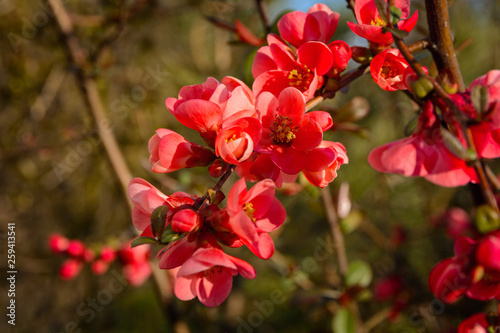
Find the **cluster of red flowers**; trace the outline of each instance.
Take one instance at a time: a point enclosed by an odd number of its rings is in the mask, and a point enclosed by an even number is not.
[[[78,240],[71,240],[59,234],[53,234],[49,236],[49,247],[53,253],[69,256],[61,265],[59,272],[59,276],[65,280],[70,280],[78,276],[86,263],[90,264],[91,271],[96,275],[100,275],[106,273],[109,267],[113,262],[118,261],[122,267],[122,272],[123,276],[128,283],[133,286],[138,286],[143,284],[149,277],[152,271],[149,262],[149,246],[137,248],[131,248],[130,241],[122,244],[117,250],[107,245],[103,245],[96,251],[87,246],[82,242]]]

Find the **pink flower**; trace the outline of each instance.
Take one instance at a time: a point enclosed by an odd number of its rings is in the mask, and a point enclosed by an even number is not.
[[[409,66],[404,57],[403,57],[398,49],[387,49],[381,53],[377,54],[370,63],[370,72],[373,79],[381,88],[388,91],[403,90],[407,89],[405,78],[405,72]]]
[[[352,56],[352,51],[348,44],[340,40],[336,40],[327,45],[331,51],[333,56],[333,60],[332,65],[327,75],[334,78],[339,78],[341,73],[346,69],[348,63]]]
[[[81,260],[73,258],[68,258],[70,259],[65,260],[61,266],[59,272],[59,276],[64,280],[70,280],[78,276],[81,271],[83,267],[83,263]]]
[[[52,252],[57,253],[64,253],[68,248],[70,243],[68,239],[60,234],[56,233],[49,235],[49,246]]]
[[[462,321],[458,328],[458,333],[488,333],[487,329],[489,325],[485,314],[483,313],[478,313]]]
[[[215,144],[216,154],[222,158],[225,162],[236,165],[248,159],[253,152],[255,145],[259,142],[261,133],[261,124],[258,119],[250,117],[243,117],[232,122],[228,121],[223,123],[221,131],[218,133]]]
[[[240,274],[245,278],[252,279],[256,276],[255,271],[251,265],[244,261],[226,254],[222,250],[211,247],[206,248],[199,248],[193,254],[181,267],[177,273],[174,291],[177,297],[182,300],[189,300],[197,297],[203,305],[212,307],[220,305],[228,296],[232,288],[232,284],[233,276]]]
[[[83,257],[84,253],[86,249],[85,245],[80,241],[78,240],[71,240],[68,245],[66,252],[69,255],[76,258],[81,257]]]
[[[478,124],[474,124],[470,126],[477,152],[482,158],[495,158],[500,157],[500,70],[492,70],[472,82],[469,88],[469,92],[472,92],[475,87],[480,86],[486,87],[489,97],[486,114],[482,115],[478,118],[478,114],[475,118],[480,121]]]
[[[227,228],[232,232],[239,236],[244,244],[256,255],[263,259],[268,259],[274,254],[274,244],[268,233],[278,228],[284,221],[286,217],[286,212],[279,200],[275,198],[275,183],[269,179],[261,181],[256,184],[249,190],[246,189],[245,179],[240,179],[233,186],[228,196],[228,203],[227,210],[229,217]]]
[[[148,279],[152,272],[152,270],[149,261],[150,245],[143,245],[131,248],[130,242],[127,242],[119,249],[117,254],[122,266],[122,273],[127,282],[134,286],[140,286]]]
[[[205,83],[198,85],[186,86],[181,89],[177,98],[167,98],[166,105],[169,111],[184,125],[199,132],[201,136],[208,145],[213,148],[218,131],[223,121],[237,113],[247,116],[251,116],[256,113],[253,107],[253,103],[254,97],[252,91],[240,80],[230,77],[225,77],[221,84],[213,78],[208,78]]]
[[[299,47],[305,43],[311,41],[319,41],[324,43],[328,43],[332,37],[338,24],[340,14],[331,10],[325,4],[315,4],[305,13],[298,11],[291,12],[286,14],[279,20],[277,25],[280,35],[287,41],[295,47]]]
[[[429,286],[434,295],[443,301],[449,303],[456,301],[459,297],[465,294],[470,298],[485,301],[500,297],[500,266],[497,261],[500,253],[500,231],[496,231],[486,235],[477,241],[475,241],[467,237],[458,237],[455,242],[455,256],[444,260],[434,267],[429,277]]]
[[[433,219],[433,225],[437,226],[442,224],[444,226],[447,236],[451,238],[451,239],[455,239],[460,236],[463,236],[468,233],[472,233],[474,230],[474,226],[472,223],[468,213],[464,209],[457,207],[452,207],[445,212],[439,215]]]
[[[137,229],[141,231],[145,230],[150,224],[151,215],[156,208],[163,205],[167,205],[171,208],[175,208],[185,204],[192,204],[194,201],[189,194],[182,192],[176,192],[169,196],[164,194],[146,181],[140,178],[135,178],[131,180],[128,188],[128,192],[134,206],[132,213],[132,222]]]
[[[372,150],[368,157],[368,161],[372,167],[381,172],[401,174],[405,176],[421,176],[438,185],[448,187],[459,186],[478,181],[474,169],[470,167],[462,160],[453,155],[447,148],[441,136],[440,122],[434,113],[434,107],[429,100],[424,106],[418,120],[417,127],[414,132],[410,137],[383,145]]]
[[[108,263],[101,259],[96,259],[98,260],[93,261],[91,265],[91,269],[94,274],[99,275],[106,273],[109,267],[109,263]]]
[[[307,180],[313,185],[323,188],[333,181],[337,176],[337,171],[341,165],[348,162],[345,147],[341,144],[337,142],[324,141],[316,148],[308,152],[307,153],[307,162],[305,169],[302,171]]]
[[[354,9],[356,18],[358,25],[348,21],[349,28],[357,35],[368,40],[368,41],[380,45],[377,49],[386,47],[393,43],[393,38],[391,32],[383,32],[383,28],[387,25],[381,18],[376,5],[375,0],[356,0]],[[396,0],[394,6],[402,10],[401,21],[397,25],[398,28],[407,32],[411,31],[415,25],[418,19],[418,15],[416,11],[411,18],[406,19],[410,13],[410,0]]]
[[[323,83],[322,75],[326,74],[330,70],[333,60],[332,52],[325,43],[313,41],[302,44],[297,50],[296,55],[279,36],[270,33],[267,38],[269,46],[261,47],[257,52],[252,67],[252,74],[255,79],[252,89],[257,96],[264,91],[272,92],[277,97],[286,87],[294,87],[301,91],[307,100],[313,99],[315,91],[321,87]]]
[[[158,129],[153,137],[149,140],[148,147],[150,154],[149,160],[153,167],[151,171],[161,173],[169,173],[180,169],[200,166],[204,167],[210,165],[216,157],[212,150],[194,143],[186,140],[180,134],[168,129]]]
[[[305,101],[303,96],[297,89],[290,87],[282,91],[278,98],[269,93],[264,92],[258,98],[256,104],[256,109],[260,112],[263,130],[261,139],[255,150],[262,154],[269,154],[273,163],[285,173],[290,175],[294,175],[306,168],[308,164],[307,157],[307,152],[317,147],[321,144],[324,131],[332,126],[333,123],[329,114],[322,111],[316,111],[305,113]]]

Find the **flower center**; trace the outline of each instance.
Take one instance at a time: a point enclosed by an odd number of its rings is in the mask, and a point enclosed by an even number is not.
[[[256,221],[255,217],[253,215],[255,211],[255,210],[252,203],[251,203],[248,202],[243,205],[243,209],[244,211],[254,223]]]
[[[396,70],[394,69],[394,65],[390,65],[392,64],[390,62],[386,60],[382,66],[381,68],[380,75],[385,79],[390,79],[396,77],[398,74]]]
[[[303,92],[307,91],[309,88],[311,83],[314,78],[314,74],[305,66],[296,65],[294,69],[290,71],[288,76],[289,82],[289,86],[294,87]]]
[[[374,21],[373,19],[370,23],[372,25],[376,26],[385,27],[386,25],[386,24],[380,17],[376,17]]]
[[[225,139],[226,143],[229,143],[239,138],[235,135],[237,134],[233,134],[232,136]]]
[[[293,133],[298,131],[298,126],[293,127],[293,123],[291,118],[280,115],[275,118],[270,128],[272,134],[271,135],[274,143],[279,144],[283,143],[288,144],[297,136]]]

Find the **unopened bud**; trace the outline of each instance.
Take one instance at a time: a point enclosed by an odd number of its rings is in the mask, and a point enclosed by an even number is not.
[[[489,101],[489,93],[488,88],[482,85],[477,85],[472,88],[472,89],[470,93],[472,105],[473,105],[478,114],[484,114],[488,111]]]
[[[465,161],[468,161],[469,154],[468,154],[467,150],[460,141],[457,137],[447,130],[443,128],[441,128],[440,134],[447,149],[455,156]]]
[[[485,204],[477,207],[474,218],[475,225],[479,232],[483,234],[499,229],[500,229],[500,218],[497,211],[489,205]]]
[[[208,167],[208,169],[210,176],[214,178],[218,178],[222,176],[224,173],[228,171],[229,167],[229,165],[225,162],[222,159],[218,158]]]
[[[419,79],[413,82],[412,87],[414,92],[417,97],[421,98],[425,98],[434,88],[434,87],[431,81],[424,77],[420,77]]]
[[[364,47],[354,46],[352,48],[351,46],[352,55],[352,59],[356,62],[357,62],[361,64],[367,64],[372,60],[373,56],[372,51],[369,49]]]

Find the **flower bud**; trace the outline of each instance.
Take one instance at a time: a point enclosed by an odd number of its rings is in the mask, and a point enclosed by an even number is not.
[[[70,256],[74,257],[78,257],[84,254],[85,248],[84,244],[81,242],[77,240],[72,240],[71,242],[70,240],[68,247],[66,251]]]
[[[63,279],[66,280],[70,280],[76,277],[80,272],[83,267],[83,263],[79,260],[71,258],[64,261],[60,268],[59,272],[59,276]]]
[[[69,240],[65,237],[59,234],[53,234],[49,236],[49,246],[52,252],[57,253],[62,253],[66,251],[68,249],[69,245]]]
[[[368,64],[371,60],[373,57],[373,55],[370,49],[364,47],[354,46],[352,48],[351,46],[352,58],[353,60],[361,64]]]
[[[428,79],[424,77],[420,77],[420,78],[412,83],[412,88],[416,96],[420,98],[425,98],[434,88],[433,84]]]
[[[188,208],[189,209],[183,209],[175,213],[172,217],[171,223],[173,231],[178,232],[189,232],[194,231],[199,228],[200,224],[200,219],[197,213],[193,210]]]
[[[491,231],[495,230],[500,229],[500,218],[498,214],[491,206],[485,204],[477,207],[474,218],[474,221],[479,232],[485,234]]]
[[[208,169],[210,176],[214,178],[218,178],[222,176],[229,169],[229,165],[220,158],[217,158],[208,168]]]

